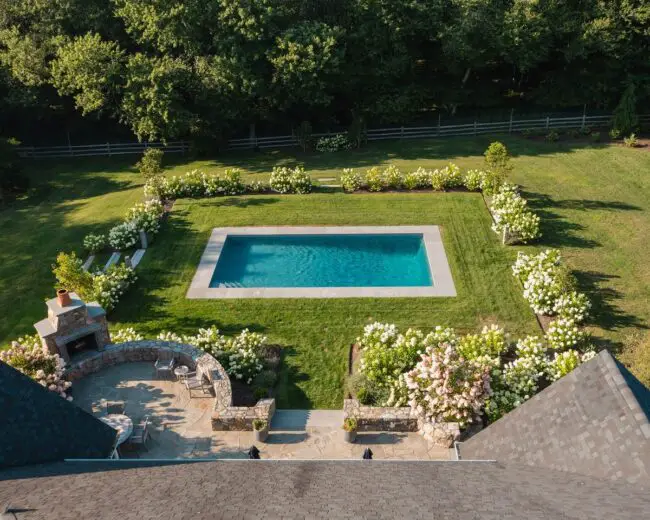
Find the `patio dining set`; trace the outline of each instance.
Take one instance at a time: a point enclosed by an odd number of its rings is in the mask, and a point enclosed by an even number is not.
[[[134,420],[125,414],[125,403],[121,401],[108,402],[102,399],[99,409],[92,410],[97,414],[99,419],[117,431],[114,447],[110,458],[119,459],[123,448],[128,448],[130,452],[138,453],[139,448],[143,448],[148,451],[147,440],[151,438],[151,421],[149,415],[145,416],[134,424]],[[154,365],[157,379],[174,379],[183,384],[191,398],[197,396],[192,392],[199,392],[203,394],[211,394],[211,387],[205,376],[199,369],[192,371],[186,365],[178,364],[173,356],[167,353],[161,353]]]

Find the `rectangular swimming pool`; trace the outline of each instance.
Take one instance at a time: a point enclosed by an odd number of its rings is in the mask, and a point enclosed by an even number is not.
[[[321,298],[457,296],[438,226],[377,226],[303,227],[283,226],[279,227],[239,227],[217,228],[213,230],[187,294],[187,298]]]
[[[210,287],[236,287],[245,288],[268,287],[400,287],[433,286],[422,234],[359,234],[305,235],[228,235],[211,280]]]

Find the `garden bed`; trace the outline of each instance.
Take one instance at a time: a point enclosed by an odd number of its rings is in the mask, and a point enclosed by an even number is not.
[[[261,398],[275,398],[276,388],[275,382],[270,388],[267,388],[267,392],[262,394],[258,389],[262,388],[254,383],[250,385],[231,377],[232,399],[232,405],[236,407],[254,407]],[[267,345],[263,347],[263,352],[262,356],[265,364],[265,371],[273,373],[276,380],[279,375],[281,362],[281,356],[282,350],[280,346],[274,345]]]

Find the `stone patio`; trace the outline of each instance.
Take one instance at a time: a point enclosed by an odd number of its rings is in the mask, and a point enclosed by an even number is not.
[[[359,459],[366,447],[371,448],[376,459],[450,460],[454,450],[433,446],[417,433],[359,433],[356,444],[344,443],[342,429],[342,411],[277,411],[266,443],[255,443],[253,432],[241,431],[213,432],[211,426],[213,397],[196,394],[191,400],[187,391],[180,382],[157,379],[152,363],[126,363],[107,368],[73,383],[74,403],[91,413],[99,409],[102,400],[125,402],[125,414],[136,421],[148,414],[153,424],[147,451],[141,449],[138,454],[125,450],[122,455],[156,459],[195,458],[245,458],[251,445],[256,444],[264,459]]]

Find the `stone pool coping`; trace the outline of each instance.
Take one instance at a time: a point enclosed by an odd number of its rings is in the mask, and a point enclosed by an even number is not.
[[[277,227],[230,227],[214,228],[203,253],[197,270],[186,295],[187,299],[283,298],[326,298],[379,297],[453,297],[457,295],[438,226],[279,226]],[[294,287],[272,288],[213,288],[209,286],[215,269],[226,240],[228,235],[298,235],[302,234],[315,235],[356,234],[422,234],[433,284],[429,287]]]

